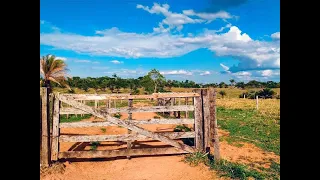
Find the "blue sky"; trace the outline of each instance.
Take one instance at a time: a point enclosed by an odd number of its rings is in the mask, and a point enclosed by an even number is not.
[[[119,0],[115,1],[101,0],[80,0],[76,1],[66,0],[40,0],[40,55],[53,54],[67,62],[71,76],[89,77],[110,76],[114,73],[122,77],[137,77],[142,76],[155,67],[168,79],[183,80],[187,79],[202,83],[221,82],[227,82],[231,79],[238,81],[256,80],[265,81],[271,80],[279,82],[280,74],[280,0],[165,0],[152,1],[146,0]]]

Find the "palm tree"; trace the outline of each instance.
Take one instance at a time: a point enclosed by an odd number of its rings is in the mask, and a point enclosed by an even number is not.
[[[60,85],[62,85],[66,87],[70,90],[70,88],[68,84],[66,82],[66,76],[70,76],[67,74],[68,68],[67,70],[67,66],[64,61],[60,59],[55,59],[57,58],[53,55],[47,54],[49,55],[44,56],[41,58],[40,59],[40,75],[42,76],[44,84],[44,87],[48,87],[48,91],[51,92],[51,81],[52,81]]]

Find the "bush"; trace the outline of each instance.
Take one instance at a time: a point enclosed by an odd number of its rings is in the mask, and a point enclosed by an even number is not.
[[[223,98],[226,94],[226,92],[222,90],[220,91],[219,92],[219,93]]]
[[[140,90],[139,89],[135,89],[131,94],[133,95],[137,95],[140,94]]]
[[[75,92],[75,91],[72,87],[69,91],[68,89],[68,93],[70,93],[74,94]]]
[[[257,94],[258,96],[265,99],[271,99],[275,93],[272,89],[268,88],[264,88],[266,89],[260,90]]]

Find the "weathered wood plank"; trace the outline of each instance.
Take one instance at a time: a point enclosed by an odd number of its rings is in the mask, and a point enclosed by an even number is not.
[[[73,151],[61,152],[59,153],[59,157],[60,159],[65,158],[102,158],[117,157],[130,155],[131,156],[155,155],[179,154],[189,153],[185,151],[177,148],[146,148],[142,149],[132,149],[129,154],[126,150],[115,150],[95,151]]]
[[[80,109],[100,118],[106,119],[107,120],[112,123],[129,129],[138,133],[154,139],[154,140],[158,140],[165,143],[181,149],[191,153],[196,152],[194,148],[179,142],[177,142],[167,137],[144,129],[129,122],[120,120],[120,119],[112,117],[107,113],[101,111],[101,110],[90,107],[77,102],[73,100],[63,96],[59,96],[59,99],[64,102],[76,108]]]
[[[208,151],[210,150],[209,146],[210,148],[210,109],[209,98],[210,94],[212,96],[214,95],[207,89],[202,89],[203,111],[204,120],[203,122],[204,140],[204,150]]]
[[[213,88],[209,88],[209,90],[212,95],[208,96],[210,97],[210,132],[211,146],[215,147],[214,148],[214,155],[215,159],[219,160],[220,158],[220,149],[218,133],[217,121],[216,114],[216,92]]]
[[[199,97],[194,97],[194,103],[195,111],[194,109],[195,127],[195,141],[196,149],[202,151],[203,151],[203,121],[202,104],[202,100],[201,96]],[[194,92],[201,94],[201,89],[195,89]]]
[[[42,124],[42,135],[41,146],[42,144],[41,151],[41,156],[40,161],[41,159],[41,165],[45,167],[49,166],[50,160],[50,150],[49,152],[50,145],[49,126],[49,121],[48,96],[48,89],[43,87],[40,89],[42,97],[41,96],[42,102],[42,118],[41,116],[42,121],[41,126]]]
[[[121,94],[60,94],[61,96],[65,96],[71,98],[75,100],[97,100],[116,99],[141,99],[156,98],[163,98],[182,97],[180,98],[187,97],[195,97],[199,96],[199,94],[193,93],[154,93],[150,95],[139,95]]]
[[[75,100],[105,100],[109,98],[107,97],[114,96],[128,96],[131,94],[60,94],[61,96],[65,96],[71,98],[73,98]]]
[[[129,140],[127,142],[127,151],[130,152],[132,146],[132,142],[133,141]],[[133,100],[131,99],[128,100],[128,106],[130,110],[133,106]],[[128,121],[131,121],[132,119],[132,113],[128,113]],[[131,134],[131,130],[128,129],[128,134]],[[130,159],[130,156],[127,156],[127,159]]]
[[[59,112],[60,108],[59,106],[60,102],[57,96],[59,96],[58,92],[57,94],[55,94],[53,105],[53,128],[52,135],[51,152],[51,160],[57,161],[58,160],[59,144],[59,130],[60,132],[59,125]]]
[[[192,111],[194,110],[194,106],[190,105],[182,105],[180,106],[157,106],[145,107],[141,107],[123,108],[111,108],[107,111],[110,113],[127,112],[125,113],[142,112],[162,112],[179,111]]]
[[[121,141],[148,140],[152,140],[154,139],[138,134],[125,134],[121,135],[60,135],[59,142],[86,142],[105,141]],[[187,138],[191,138],[195,137],[195,133],[193,132],[160,132],[155,133],[157,134],[168,137],[168,138],[173,139]]]
[[[112,99],[145,99],[149,98],[153,99],[162,98],[167,98],[182,97],[180,98],[187,97],[196,97],[200,95],[196,93],[154,93],[151,95],[136,95],[120,96],[111,96],[107,98]]]
[[[185,118],[189,118],[189,114],[188,111],[185,111]],[[185,98],[185,105],[188,105],[188,98]]]
[[[130,122],[136,125],[156,124],[194,124],[194,119],[150,119],[148,120],[131,120]],[[72,128],[89,127],[96,127],[113,126],[117,126],[109,122],[105,121],[106,122],[82,122],[64,123],[60,123],[60,128]]]
[[[192,111],[194,110],[194,106],[192,105],[183,105],[179,106],[159,106],[141,107],[134,107],[130,108],[126,107],[122,108],[109,108],[108,111],[110,114],[113,113],[125,112],[125,113],[144,112],[161,112],[180,111]],[[86,112],[76,108],[61,108],[60,113],[61,114],[90,114]],[[104,111],[106,110],[101,110]]]

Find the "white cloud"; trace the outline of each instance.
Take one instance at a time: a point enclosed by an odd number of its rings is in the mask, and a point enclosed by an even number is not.
[[[100,64],[100,62],[96,61],[91,62],[94,64]]]
[[[234,75],[239,76],[249,76],[253,75],[249,72],[243,71],[235,73],[234,74]]]
[[[123,61],[113,60],[109,62],[112,62],[114,64],[123,64]]]
[[[262,71],[261,75],[262,73],[262,76],[267,76],[267,77],[272,75],[272,70],[266,70]]]
[[[262,74],[261,75],[261,76],[266,77],[277,76],[281,74],[279,73],[281,72],[272,70],[268,69],[270,70],[257,71]]]
[[[207,20],[207,23],[211,23],[210,22],[219,18],[220,19],[229,19],[233,17],[228,13],[224,11],[220,11],[215,13],[197,13],[192,10],[183,10],[183,14],[187,15],[188,16],[196,16],[202,19]]]
[[[175,29],[179,31],[183,29],[183,25],[187,24],[206,23],[204,22],[209,23],[214,20],[219,19],[228,19],[233,17],[228,13],[223,11],[222,11],[215,13],[196,13],[192,10],[183,10],[183,13],[176,13],[169,11],[170,6],[167,4],[163,4],[163,5],[156,3],[155,2],[151,8],[147,7],[149,6],[144,6],[140,4],[137,5],[136,8],[145,10],[146,11],[152,14],[161,14],[166,17],[160,23],[159,21],[158,27],[153,28],[154,31],[157,32],[165,33],[170,31],[171,30]],[[195,16],[199,18],[192,18],[189,16]],[[165,24],[168,27],[164,27]]]
[[[138,68],[134,69],[111,69],[108,71],[103,73],[107,74],[111,74],[109,75],[116,74],[121,77],[125,77],[129,78],[133,77],[137,78],[137,77],[146,75],[147,73],[147,71],[142,68]]]
[[[223,68],[224,72],[228,73],[226,74],[230,74],[232,73],[228,70],[231,69],[227,66],[221,63],[220,62],[220,66]]]
[[[231,57],[239,61],[238,65],[230,67],[227,71],[235,73],[241,71],[257,70],[276,69],[280,69],[280,41],[261,41],[252,39],[248,34],[242,32],[238,27],[228,24],[218,30],[205,30],[201,33],[195,34],[171,34],[167,29],[174,28],[178,29],[187,24],[197,23],[199,20],[208,21],[209,17],[213,18],[217,16],[204,16],[191,10],[186,10],[181,14],[169,11],[169,5],[165,5],[154,4],[152,8],[146,6],[138,5],[136,6],[153,14],[162,14],[166,18],[159,24],[158,31],[165,31],[169,33],[142,33],[124,32],[115,27],[104,30],[96,31],[96,35],[85,35],[70,33],[55,32],[45,33],[40,33],[40,44],[50,46],[57,49],[70,50],[79,53],[93,55],[118,57],[133,58],[151,57],[152,58],[165,58],[178,57],[199,49],[204,48],[214,52],[216,56],[224,56]],[[192,17],[198,17],[201,19],[192,19],[187,15],[194,14]],[[227,15],[222,13],[218,16],[222,17]],[[224,28],[229,30],[223,33]],[[271,36],[277,37],[275,34]]]
[[[170,71],[161,71],[160,73],[164,75],[193,75],[193,73],[189,71],[183,70],[174,70]]]
[[[206,75],[210,75],[212,73],[209,71],[204,71],[204,72],[199,74],[199,75],[204,76]]]
[[[42,20],[40,20],[40,29],[44,28],[45,29],[50,31],[59,32],[60,30],[61,29],[53,25],[49,22]]]
[[[229,67],[224,65],[225,64],[220,63],[220,66],[222,66],[222,68],[226,71],[230,70],[229,69]]]
[[[271,36],[272,39],[276,40],[280,40],[280,32],[275,32],[277,33],[273,33]]]
[[[109,67],[103,66],[94,66],[96,67],[91,67],[92,69],[101,70],[109,69]]]
[[[88,60],[74,60],[74,62],[81,63],[90,63],[92,61]]]
[[[59,59],[65,61],[68,59],[64,57],[57,57],[54,59]]]

